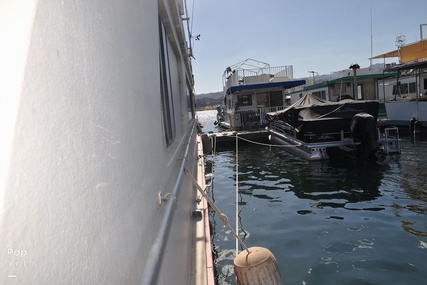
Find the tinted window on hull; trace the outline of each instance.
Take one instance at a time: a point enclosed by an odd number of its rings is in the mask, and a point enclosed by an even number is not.
[[[159,27],[160,49],[159,53],[160,73],[160,83],[161,97],[162,109],[163,121],[165,133],[165,137],[167,145],[170,145],[173,141],[176,135],[176,129],[174,115],[173,97],[172,90],[171,81],[169,60],[168,47],[168,41],[165,30],[164,26],[161,20],[159,18]]]

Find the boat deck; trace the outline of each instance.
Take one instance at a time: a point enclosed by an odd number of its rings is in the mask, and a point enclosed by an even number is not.
[[[209,133],[208,136],[211,139],[215,139],[217,144],[235,142],[236,138],[236,135],[241,138],[253,141],[267,141],[270,134],[268,130],[266,129],[261,129],[263,130],[249,131],[224,131],[212,133]]]
[[[327,148],[343,148],[358,144],[344,139],[340,141],[336,141],[317,143],[305,143],[302,145],[298,145],[302,142],[296,140],[292,140],[290,136],[287,136],[288,139],[277,141],[277,139],[271,142],[269,136],[274,133],[280,137],[282,136],[273,130],[265,129],[258,129],[260,130],[246,131],[228,131],[212,132],[203,135],[207,138],[207,140],[204,145],[204,152],[212,152],[211,146],[222,147],[229,147],[234,144],[237,136],[243,141],[247,140],[248,141],[260,142],[269,144],[273,143],[289,145],[295,145],[294,151],[299,156],[303,155],[307,160],[320,160],[327,159],[328,157],[325,153]],[[393,154],[400,153],[399,134],[399,130],[397,127],[388,125],[384,120],[378,120],[377,123],[379,139],[384,146],[384,150],[386,154]],[[321,152],[318,156],[317,152]]]
[[[215,283],[214,266],[213,261],[211,236],[209,222],[209,210],[207,201],[198,192],[197,197],[199,201],[195,210],[201,214],[201,219],[197,222],[193,232],[194,242],[193,257],[194,265],[191,274],[193,276],[192,280],[192,284],[197,285],[214,285]],[[205,167],[204,169],[205,162],[203,154],[203,147],[202,138],[198,135],[197,140],[198,147],[197,152],[199,158],[197,165],[197,182],[203,190],[206,188],[205,173]]]

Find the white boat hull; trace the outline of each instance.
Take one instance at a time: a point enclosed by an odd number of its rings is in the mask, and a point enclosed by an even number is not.
[[[385,105],[387,116],[387,122],[390,124],[400,126],[409,126],[410,121],[413,116],[425,127],[427,126],[427,101],[392,101],[390,102],[386,102]]]
[[[1,18],[0,71],[2,82],[0,89],[0,246],[3,252],[0,270],[0,284],[192,284],[195,271],[193,232],[196,224],[191,213],[197,208],[195,187],[183,172],[183,167],[196,176],[198,161],[194,115],[193,81],[182,20],[183,1],[126,1],[94,0],[56,1],[2,0]]]

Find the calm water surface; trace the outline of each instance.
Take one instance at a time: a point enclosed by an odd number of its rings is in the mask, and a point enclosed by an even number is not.
[[[272,251],[276,258],[285,284],[427,284],[427,140],[411,142],[408,137],[401,137],[402,154],[392,158],[388,166],[382,167],[369,163],[346,161],[307,162],[289,154],[282,148],[266,147],[250,144],[240,144],[238,152],[239,170],[239,222],[242,230],[240,234],[247,246],[262,246]],[[236,152],[233,146],[228,149],[218,151],[215,156],[207,158],[213,165],[215,179],[210,191],[218,206],[229,218],[230,224],[235,225],[235,174]],[[234,284],[233,261],[235,254],[235,239],[212,212],[213,239],[216,255],[217,284]],[[215,111],[198,112],[205,131],[217,131],[214,127]]]

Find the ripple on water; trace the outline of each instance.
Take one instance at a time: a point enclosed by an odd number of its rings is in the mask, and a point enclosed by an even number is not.
[[[373,248],[374,244],[374,241],[373,240],[365,239],[361,239],[363,240],[358,240],[358,249],[373,249],[374,247]]]
[[[402,155],[392,160],[389,167],[380,168],[344,162],[315,164],[300,160],[284,152],[246,146],[239,149],[239,186],[241,193],[238,201],[242,211],[239,217],[242,227],[251,231],[244,238],[247,246],[262,245],[270,249],[275,255],[286,284],[340,284],[344,285],[397,284],[424,284],[427,279],[427,264],[425,260],[427,245],[426,233],[427,198],[425,170],[427,166],[427,145],[414,154],[414,158],[418,156],[424,158],[415,164],[406,162],[412,159],[404,152],[417,150],[411,147],[402,150]],[[214,198],[222,211],[232,217],[235,210],[235,151],[217,152],[215,160]],[[234,253],[233,251],[218,252],[221,258],[215,260],[218,274],[218,284],[236,284],[232,268]],[[222,249],[235,247],[235,241],[215,215],[216,221],[214,241]]]
[[[369,229],[369,226],[365,224],[361,224],[363,225],[357,225],[350,227],[347,228],[348,231],[357,232],[367,229]]]
[[[323,248],[323,251],[330,253],[351,253],[355,251],[358,246],[347,242],[333,242],[333,243],[325,245]]]
[[[217,260],[219,261],[228,260],[234,260],[235,252],[235,250],[233,249],[224,249],[218,252],[218,256]]]
[[[418,270],[417,267],[412,264],[408,263],[401,263],[396,261],[390,260],[368,259],[364,260],[352,261],[353,267],[354,269],[359,270],[368,270],[372,271],[374,270],[378,270],[382,272],[394,272],[392,271],[399,272],[404,271],[408,272],[413,272]]]
[[[340,266],[338,262],[333,260],[331,257],[325,256],[327,257],[321,257],[318,263],[312,267],[308,269],[307,274],[301,284],[337,284],[335,279],[336,273],[340,271]]]
[[[310,210],[298,210],[297,213],[301,215],[303,215],[316,214],[314,211]]]
[[[333,262],[333,261],[332,257],[321,257],[319,263],[320,264],[338,264],[337,262]]]
[[[348,231],[357,232],[362,230],[362,228],[358,226],[355,226],[347,228]]]
[[[333,219],[340,220],[344,220],[344,217],[338,216],[330,216],[326,218],[329,219]]]

